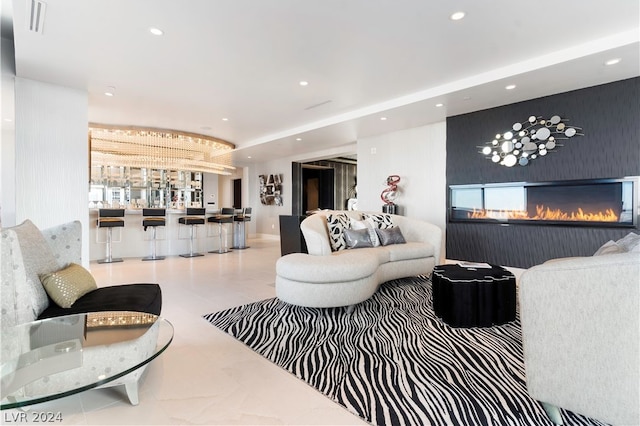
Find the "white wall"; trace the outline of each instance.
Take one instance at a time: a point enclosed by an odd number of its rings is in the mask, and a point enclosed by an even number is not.
[[[43,228],[79,219],[83,227],[83,262],[88,266],[89,254],[88,233],[89,221],[88,211],[89,161],[88,138],[88,92],[21,78],[15,78],[15,165],[16,221],[19,223],[26,219],[32,220],[38,227]]]
[[[401,191],[396,203],[401,209],[403,215],[421,219],[438,225],[444,232],[446,225],[446,121],[435,124],[394,132],[379,136],[358,140],[358,210],[382,211],[381,193],[386,187],[386,177],[394,174],[400,176],[401,180],[398,186]],[[444,233],[442,251],[444,254]]]

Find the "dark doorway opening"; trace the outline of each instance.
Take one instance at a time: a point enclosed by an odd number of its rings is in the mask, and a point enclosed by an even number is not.
[[[333,168],[313,166],[303,166],[302,171],[302,180],[303,200],[302,204],[303,212],[312,211],[318,209],[335,209],[335,199],[334,170]]]
[[[232,183],[233,185],[233,208],[238,209],[242,208],[242,194],[241,190],[242,184],[242,179],[233,179]]]

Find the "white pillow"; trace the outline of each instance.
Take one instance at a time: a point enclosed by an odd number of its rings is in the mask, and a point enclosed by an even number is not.
[[[623,253],[627,251],[617,243],[611,240],[610,240],[598,249],[594,255],[595,256]]]

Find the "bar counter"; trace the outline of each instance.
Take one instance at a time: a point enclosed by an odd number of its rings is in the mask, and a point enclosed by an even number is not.
[[[125,209],[125,227],[114,228],[114,241],[112,249],[114,257],[131,258],[139,258],[147,256],[151,253],[152,233],[150,229],[145,232],[142,225],[142,209]],[[168,256],[189,253],[189,227],[178,223],[179,218],[186,215],[186,209],[166,209],[166,226],[157,228],[156,252],[160,256]],[[89,209],[90,226],[89,233],[89,246],[90,260],[95,261],[105,257],[106,249],[106,234],[104,229],[98,229],[96,225],[98,217],[98,209]],[[210,251],[219,250],[220,243],[217,224],[204,223],[205,225],[196,226],[196,237],[194,241],[194,251],[205,254]],[[232,237],[232,226],[227,225],[226,245],[230,248],[233,244]],[[219,210],[207,208],[205,220],[209,216],[219,213]]]

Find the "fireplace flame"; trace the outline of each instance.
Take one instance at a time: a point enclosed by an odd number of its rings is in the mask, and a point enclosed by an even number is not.
[[[619,218],[612,209],[608,209],[604,212],[590,213],[585,212],[579,207],[578,211],[568,212],[564,212],[560,209],[551,209],[542,205],[536,205],[536,215],[532,217],[525,210],[488,210],[478,209],[468,213],[468,218],[477,219],[492,219],[533,220],[562,221],[610,222],[617,222]]]

